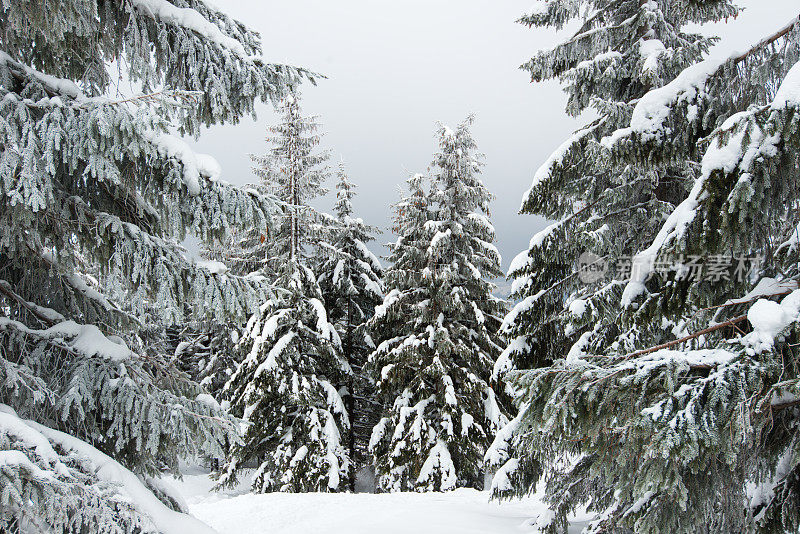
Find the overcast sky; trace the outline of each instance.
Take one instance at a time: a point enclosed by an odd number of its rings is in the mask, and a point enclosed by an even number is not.
[[[391,204],[398,199],[398,186],[412,173],[425,172],[437,147],[434,133],[436,120],[455,125],[472,112],[477,116],[473,131],[481,152],[486,155],[483,181],[496,197],[491,210],[505,269],[516,254],[527,247],[530,237],[546,223],[540,218],[517,214],[521,199],[539,165],[583,122],[564,115],[565,98],[556,83],[531,84],[526,73],[517,68],[539,49],[553,46],[561,37],[548,30],[526,28],[514,22],[532,3],[528,0],[295,0],[279,2],[258,0],[213,0],[217,6],[261,33],[266,60],[302,66],[328,76],[315,87],[307,83],[303,90],[304,111],[320,116],[324,134],[323,145],[332,151],[335,161],[343,157],[360,194],[354,203],[358,216],[386,231],[378,240],[380,244],[393,240],[388,230]],[[259,106],[257,122],[246,118],[241,124],[212,127],[195,144],[197,150],[214,156],[224,168],[222,178],[237,185],[255,181],[248,153],[264,153],[266,127],[277,119],[270,106]],[[757,41],[798,14],[798,0],[740,0],[747,10],[739,19],[712,30],[725,38],[712,55],[727,54]],[[333,202],[325,198],[317,207],[331,211]]]

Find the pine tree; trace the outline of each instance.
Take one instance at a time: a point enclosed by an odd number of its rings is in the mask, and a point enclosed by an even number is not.
[[[636,244],[627,281],[605,277],[597,283],[615,286],[605,299],[605,311],[590,300],[581,305],[588,320],[580,341],[570,352],[552,354],[550,366],[512,375],[524,407],[513,424],[512,450],[536,450],[549,476],[547,493],[556,514],[546,532],[555,532],[573,508],[587,502],[599,515],[589,531],[684,532],[796,532],[800,523],[798,511],[798,375],[796,350],[800,296],[797,290],[797,244],[798,221],[796,187],[800,98],[800,18],[744,53],[721,61],[707,60],[682,70],[672,81],[641,96],[626,122],[597,142],[614,168],[626,166],[641,174],[668,176],[672,169],[684,167],[686,186],[656,231]],[[564,463],[567,454],[578,460]]]
[[[258,35],[201,1],[131,0],[104,2],[67,0],[32,2],[9,0],[0,9],[0,295],[0,530],[74,532],[209,532],[206,526],[177,512],[179,502],[157,488],[154,479],[164,471],[177,473],[178,458],[222,454],[221,446],[234,430],[231,420],[198,385],[180,376],[169,364],[165,328],[188,319],[248,317],[263,297],[264,285],[238,276],[217,274],[187,258],[179,244],[189,232],[209,242],[237,226],[264,224],[276,208],[269,198],[216,181],[218,168],[211,158],[193,153],[170,129],[195,135],[203,124],[233,122],[253,109],[255,101],[281,98],[305,75],[300,70],[263,63]],[[113,99],[108,66],[113,60],[145,94]]]
[[[320,218],[307,203],[323,192],[325,154],[316,152],[319,140],[316,121],[302,116],[297,98],[291,95],[283,104],[283,121],[270,130],[276,135],[271,139],[274,146],[266,156],[257,159],[260,176],[281,205],[281,215],[269,246],[263,271],[273,282],[275,295],[250,318],[239,346],[243,360],[223,390],[232,412],[243,419],[245,429],[242,441],[231,448],[225,465],[219,472],[220,486],[234,484],[242,468],[250,461],[259,463],[252,489],[259,492],[343,491],[348,487],[351,467],[349,454],[341,438],[349,432],[350,418],[342,397],[341,387],[348,381],[352,371],[342,355],[341,339],[329,320],[317,279],[307,264],[310,260],[308,247]]]
[[[347,439],[349,454],[354,467],[351,471],[350,490],[355,491],[355,470],[368,464],[369,458],[367,447],[370,434],[375,422],[374,384],[364,370],[368,354],[376,347],[366,329],[366,323],[374,314],[375,307],[382,302],[383,294],[382,283],[383,269],[378,259],[365,245],[373,239],[371,235],[376,230],[364,224],[362,219],[353,217],[352,199],[355,195],[354,186],[349,180],[342,162],[338,169],[337,198],[335,207],[336,219],[331,226],[331,242],[323,242],[320,248],[323,259],[318,269],[320,286],[325,297],[329,318],[341,338],[343,356],[352,370],[347,387],[348,393],[345,397],[346,408],[352,419]]]
[[[460,487],[483,487],[482,457],[497,431],[507,420],[489,383],[489,371],[500,349],[495,334],[503,304],[491,295],[493,285],[485,278],[499,275],[500,256],[493,244],[494,230],[487,216],[491,196],[478,177],[480,162],[470,130],[471,117],[454,131],[441,126],[439,133],[440,152],[435,155],[433,187],[427,198],[421,198],[420,177],[411,179],[412,197],[402,202],[399,224],[404,233],[393,248],[392,259],[396,261],[387,274],[389,292],[370,325],[381,341],[369,359],[386,409],[369,443],[375,462],[379,488],[383,491],[445,491]]]

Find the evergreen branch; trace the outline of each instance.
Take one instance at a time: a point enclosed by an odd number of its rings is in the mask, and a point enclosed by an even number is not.
[[[60,316],[62,321],[64,317],[53,310],[43,308],[24,299],[20,295],[13,291],[11,284],[5,280],[0,280],[0,292],[26,309],[40,321],[45,324],[51,326],[56,323],[56,316]]]
[[[800,25],[800,14],[790,22],[772,35],[763,39],[743,53],[731,58],[732,64],[738,64],[745,60],[752,55],[790,33],[796,26]]]
[[[677,345],[682,343],[699,337],[706,334],[714,332],[727,327],[732,326],[747,320],[747,315],[741,315],[711,327],[699,331],[679,339],[668,342],[663,344],[638,351],[627,355],[626,358],[633,358],[648,354]]]

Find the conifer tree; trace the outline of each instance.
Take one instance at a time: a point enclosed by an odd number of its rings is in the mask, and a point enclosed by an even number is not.
[[[706,60],[682,70],[672,82],[641,95],[626,122],[596,142],[613,168],[628,167],[643,175],[667,176],[675,167],[687,169],[678,200],[655,232],[636,244],[628,275],[621,280],[606,275],[597,284],[611,286],[602,308],[589,299],[582,305],[585,325],[581,339],[569,352],[551,354],[551,366],[511,375],[522,405],[509,450],[535,451],[549,473],[548,496],[556,514],[543,531],[556,533],[574,507],[588,502],[599,515],[589,530],[596,533],[629,529],[638,532],[796,532],[798,527],[798,381],[796,339],[798,335],[797,226],[798,111],[800,107],[800,24],[797,19],[745,52],[723,60]],[[505,444],[498,443],[497,451],[509,451]],[[562,461],[569,454],[575,462]]]
[[[395,263],[386,275],[389,292],[370,324],[381,342],[369,358],[386,411],[374,430],[369,446],[375,459],[380,491],[445,491],[460,487],[483,487],[482,457],[496,432],[507,420],[489,383],[489,371],[500,349],[495,336],[503,304],[491,294],[493,286],[486,278],[499,275],[500,256],[493,244],[494,230],[487,216],[491,196],[479,178],[480,162],[470,130],[471,117],[454,131],[442,126],[438,133],[440,148],[434,159],[433,188],[423,198],[419,176],[411,179],[412,197],[400,203],[404,211],[398,221],[403,234],[391,251]]]
[[[532,237],[529,247],[512,261],[507,275],[512,278],[512,297],[518,302],[504,320],[500,331],[511,340],[495,364],[494,377],[499,380],[515,370],[546,367],[556,359],[594,344],[602,344],[617,334],[618,310],[613,296],[621,290],[618,281],[605,279],[587,284],[581,270],[593,265],[620,265],[657,234],[661,222],[680,201],[694,170],[687,161],[670,161],[660,173],[613,161],[600,140],[629,123],[636,103],[650,88],[669,82],[685,68],[701,59],[716,39],[684,31],[688,21],[709,22],[736,15],[737,9],[727,0],[684,5],[673,0],[608,2],[603,0],[541,0],[519,22],[526,26],[560,29],[574,20],[582,23],[574,34],[550,50],[541,51],[521,68],[530,72],[534,81],[556,78],[565,84],[568,114],[577,115],[590,108],[598,117],[565,141],[535,173],[532,186],[524,195],[520,212],[540,215],[555,222]],[[536,453],[515,454],[506,439],[500,439],[486,458],[489,465],[499,469],[494,488],[497,495],[532,491],[541,473]],[[500,436],[509,439],[513,434],[511,427]],[[514,386],[507,385],[508,392],[515,394]]]
[[[318,268],[320,286],[324,295],[330,321],[334,324],[342,343],[342,352],[352,371],[347,386],[348,394],[344,397],[347,409],[352,418],[347,440],[349,455],[355,467],[351,470],[350,489],[354,491],[356,469],[368,463],[367,445],[375,420],[374,384],[366,374],[364,368],[368,354],[376,347],[366,329],[366,323],[374,314],[375,307],[382,302],[383,295],[382,282],[383,269],[379,260],[365,245],[374,238],[370,235],[376,230],[364,224],[363,219],[353,217],[352,199],[355,195],[354,186],[349,180],[342,162],[338,169],[337,198],[335,207],[336,219],[331,225],[329,242],[324,242],[320,245],[322,260]]]
[[[267,197],[217,181],[219,170],[211,158],[194,153],[169,130],[196,135],[202,125],[231,122],[252,111],[255,102],[281,98],[305,75],[300,70],[263,63],[258,35],[200,0],[125,0],[106,2],[65,0],[33,2],[10,0],[0,6],[0,483],[0,527],[1,531],[210,533],[206,526],[180,513],[178,501],[156,487],[154,479],[164,471],[177,473],[178,458],[202,454],[217,455],[233,430],[231,420],[199,386],[175,373],[165,353],[165,327],[199,317],[232,318],[249,316],[264,296],[263,284],[237,276],[218,274],[187,258],[179,244],[189,232],[208,242],[237,225],[265,224],[276,207]],[[144,93],[113,99],[108,66],[113,60]]]
[[[318,119],[314,116],[307,117],[302,114],[299,97],[296,93],[288,97],[282,104],[282,120],[270,128],[267,140],[272,146],[267,154],[250,156],[255,164],[254,173],[261,179],[260,188],[278,199],[282,213],[263,241],[259,238],[260,247],[257,255],[265,262],[262,271],[267,277],[278,277],[294,268],[288,260],[297,260],[309,267],[313,262],[314,247],[308,247],[311,237],[320,237],[321,217],[307,202],[328,193],[323,183],[330,174],[326,164],[329,158],[329,152],[317,150],[321,140]]]
[[[317,279],[307,264],[309,260],[307,251],[314,224],[320,218],[307,203],[323,192],[325,154],[316,152],[319,141],[316,121],[302,116],[297,98],[292,95],[283,103],[283,121],[271,129],[273,147],[267,155],[257,159],[262,179],[281,204],[281,215],[269,246],[264,271],[273,282],[276,294],[249,320],[238,348],[245,357],[223,390],[232,412],[243,419],[244,434],[241,442],[234,444],[218,477],[221,486],[234,484],[242,468],[252,460],[259,464],[253,483],[253,491],[273,492],[341,491],[347,489],[351,470],[349,454],[341,439],[349,432],[350,420],[340,389],[349,379],[352,370],[342,355],[340,337],[329,320]]]

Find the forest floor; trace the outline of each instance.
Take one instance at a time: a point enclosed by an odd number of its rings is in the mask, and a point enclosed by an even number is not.
[[[171,485],[182,495],[191,513],[223,534],[515,534],[536,532],[534,526],[539,516],[548,512],[537,496],[504,503],[489,500],[488,493],[464,489],[446,493],[342,494],[311,493],[307,494],[288,494],[284,493],[256,494],[249,493],[247,485],[232,491],[214,492],[206,470],[187,467],[182,480],[171,481]],[[579,534],[588,518],[579,515],[569,530]]]

